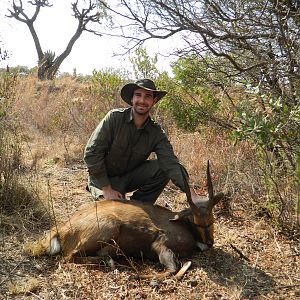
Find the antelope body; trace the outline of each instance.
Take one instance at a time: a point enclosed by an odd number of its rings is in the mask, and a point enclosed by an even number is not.
[[[144,257],[154,260],[159,260],[166,268],[168,273],[174,273],[176,269],[176,256],[183,257],[190,257],[198,246],[202,249],[213,246],[213,206],[221,200],[223,193],[213,194],[208,164],[207,170],[209,197],[198,198],[197,202],[193,202],[188,188],[187,197],[190,207],[178,213],[171,211],[164,207],[136,201],[120,200],[106,200],[94,202],[84,206],[71,216],[68,221],[61,225],[55,226],[42,238],[38,242],[27,247],[27,252],[34,256],[45,254],[54,255],[62,251],[67,260],[72,260],[82,256],[106,256],[115,257],[119,254],[130,256],[137,256],[142,253]]]

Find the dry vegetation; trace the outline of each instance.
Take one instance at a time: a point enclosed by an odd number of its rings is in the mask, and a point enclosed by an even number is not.
[[[19,83],[17,90],[15,109],[18,113],[24,137],[22,163],[19,168],[23,184],[30,195],[20,194],[22,198],[35,199],[35,203],[39,203],[39,209],[31,203],[13,202],[10,213],[0,212],[1,229],[0,250],[0,299],[300,299],[300,257],[299,235],[284,235],[271,223],[266,214],[255,209],[254,196],[263,195],[259,179],[261,175],[258,162],[254,159],[250,148],[245,144],[234,146],[224,139],[221,133],[213,130],[195,134],[183,134],[168,126],[168,131],[176,152],[191,174],[192,181],[200,187],[199,192],[205,192],[205,172],[206,160],[211,159],[214,184],[217,190],[228,190],[232,196],[219,204],[215,211],[216,219],[215,246],[213,250],[197,254],[191,258],[192,266],[183,279],[179,282],[172,278],[168,278],[160,282],[130,279],[137,271],[146,274],[160,272],[162,267],[157,263],[127,259],[117,262],[115,271],[100,261],[97,265],[80,265],[66,262],[60,257],[29,258],[23,252],[24,243],[33,240],[55,221],[64,220],[82,204],[92,200],[85,190],[87,173],[82,161],[83,149],[90,133],[102,116],[99,107],[108,105],[98,101],[87,83],[78,83],[70,78],[50,83],[39,83],[30,78]],[[185,197],[171,183],[158,200],[159,204],[164,205],[176,210],[186,206]]]

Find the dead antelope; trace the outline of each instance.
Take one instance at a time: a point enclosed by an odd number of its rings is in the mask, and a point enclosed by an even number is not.
[[[213,226],[214,220],[212,211],[214,206],[222,199],[223,193],[214,194],[208,162],[207,169],[208,197],[201,197],[197,202],[193,202],[187,180],[185,184],[187,199],[189,208],[177,213],[160,206],[135,201],[121,200],[105,200],[91,203],[73,214],[68,221],[61,225],[55,226],[42,238],[36,243],[27,245],[27,252],[33,256],[45,254],[52,255],[62,252],[67,260],[72,260],[77,257],[88,256],[105,256],[116,257],[119,251],[129,257],[143,254],[144,257],[154,260],[159,259],[160,263],[166,267],[166,275],[177,271],[176,256],[183,257],[189,257],[198,248],[203,249],[213,247]]]

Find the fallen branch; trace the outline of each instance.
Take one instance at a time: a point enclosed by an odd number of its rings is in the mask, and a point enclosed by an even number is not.
[[[299,287],[300,285],[300,284],[291,284],[293,285],[288,285],[278,286],[277,289],[283,289],[290,288]]]
[[[239,255],[241,259],[242,258],[250,262],[250,259],[244,255],[241,251],[232,244],[229,245],[233,248],[231,249],[235,250]]]

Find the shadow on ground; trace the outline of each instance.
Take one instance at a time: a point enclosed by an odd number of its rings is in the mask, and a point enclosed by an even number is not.
[[[205,271],[209,279],[219,285],[225,286],[228,290],[234,290],[243,298],[251,299],[258,296],[267,294],[274,289],[275,283],[273,279],[262,270],[255,266],[251,266],[251,264],[240,258],[238,258],[220,249],[213,249],[213,250],[204,254],[199,254],[193,259],[194,267],[200,268]]]

